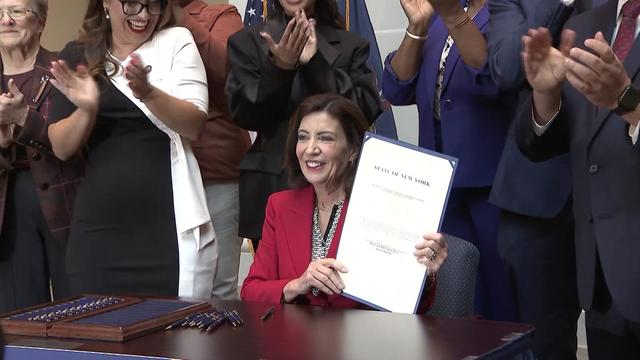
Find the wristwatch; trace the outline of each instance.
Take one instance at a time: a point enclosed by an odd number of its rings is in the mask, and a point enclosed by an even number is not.
[[[634,111],[640,102],[640,92],[636,88],[631,85],[627,85],[623,90],[617,98],[617,108],[613,110],[617,114],[621,116]]]

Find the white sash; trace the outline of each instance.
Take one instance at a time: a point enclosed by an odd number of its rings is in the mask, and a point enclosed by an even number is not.
[[[170,137],[170,154],[174,208],[179,244],[183,241],[196,241],[196,248],[198,252],[215,239],[215,232],[212,225],[207,205],[205,192],[197,160],[192,151],[189,140],[181,137],[178,133],[168,127],[150,111],[146,105],[135,97],[127,84],[128,80],[124,77],[124,70],[111,77],[111,82],[125,95],[149,118],[151,122]],[[167,89],[166,82],[160,82],[156,84],[151,81],[152,85],[171,95],[171,88]],[[141,47],[136,52],[143,60],[144,52]],[[128,65],[129,57],[120,64],[124,66]]]

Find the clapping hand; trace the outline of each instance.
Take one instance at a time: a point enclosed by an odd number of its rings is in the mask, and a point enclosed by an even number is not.
[[[95,80],[84,65],[78,65],[76,71],[72,71],[62,59],[51,63],[51,71],[54,77],[50,82],[71,101],[78,108],[86,111],[95,112],[97,111],[99,99],[99,92],[97,84]]]
[[[462,4],[461,6],[460,0],[428,0],[431,5],[435,10],[441,17],[446,18],[450,16],[454,16],[458,19],[460,19],[460,16],[465,13]]]
[[[631,81],[625,70],[621,61],[616,57],[604,36],[602,32],[598,32],[593,39],[586,39],[585,45],[591,52],[578,48],[572,48],[569,52],[570,57],[566,61],[568,70],[566,76],[568,81],[574,88],[580,92],[594,105],[614,110],[617,106],[617,97]]]
[[[447,8],[456,7],[460,5],[460,1],[458,0],[428,0],[435,9],[438,10],[443,8]]]
[[[8,79],[8,88],[9,92],[0,94],[0,125],[7,125],[18,124],[23,125],[28,113],[28,107],[24,100],[24,96],[18,88],[13,79]]]
[[[133,93],[134,97],[142,101],[146,100],[152,92],[154,88],[148,81],[148,71],[141,59],[136,53],[130,55],[130,60],[124,70],[125,72],[125,77],[128,81],[128,85]]]
[[[304,10],[297,10],[293,19],[289,21],[285,30],[279,42],[276,44],[271,35],[265,32],[261,32],[260,35],[265,41],[272,55],[276,66],[285,69],[291,69],[295,68],[301,56],[310,35],[308,29],[310,25],[308,19],[304,16],[300,14]]]
[[[309,19],[308,22],[309,24],[307,32],[308,34],[308,39],[304,47],[299,59],[300,64],[307,64],[313,57],[317,52],[317,37],[315,28],[316,24],[315,19]],[[306,20],[306,15],[304,11],[300,11],[299,13],[302,18]]]
[[[448,256],[448,245],[443,235],[439,233],[432,233],[424,235],[422,240],[415,245],[416,250],[413,254],[418,262],[426,266],[429,274],[433,274],[437,273],[443,263],[444,263]]]
[[[402,8],[409,22],[408,29],[410,32],[416,35],[421,36],[426,33],[428,23],[434,12],[434,9],[430,2],[426,0],[400,0]]]
[[[523,47],[522,58],[527,79],[534,90],[538,92],[546,92],[559,90],[566,77],[567,69],[566,59],[575,39],[575,33],[571,30],[563,30],[561,38],[560,47],[557,49],[552,46],[550,32],[545,28],[539,28],[537,29],[530,29],[526,35],[522,37]]]

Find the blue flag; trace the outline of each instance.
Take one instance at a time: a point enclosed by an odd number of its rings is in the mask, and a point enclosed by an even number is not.
[[[370,42],[370,52],[368,62],[376,74],[377,84],[378,89],[381,96],[381,84],[383,71],[383,67],[379,49],[374,30],[369,15],[365,0],[337,0],[338,6],[345,19],[348,31],[353,31]],[[393,139],[397,139],[397,132],[394,117],[389,103],[383,98],[384,111],[378,118],[375,123],[374,132]]]
[[[355,32],[370,42],[370,52],[368,62],[376,74],[377,86],[380,94],[380,88],[383,69],[382,62],[378,45],[368,12],[365,0],[337,0],[338,7],[345,18],[347,30]],[[244,22],[245,26],[253,26],[262,23],[265,19],[267,15],[273,8],[273,2],[278,0],[248,0],[244,17]],[[383,99],[384,107],[384,111],[378,118],[375,123],[374,132],[390,138],[397,139],[397,134],[394,117],[389,103]]]

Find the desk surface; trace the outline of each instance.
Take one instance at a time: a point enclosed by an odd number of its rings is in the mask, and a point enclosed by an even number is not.
[[[276,311],[267,321],[261,321],[260,317],[270,305],[259,303],[227,302],[213,300],[212,304],[218,308],[236,309],[245,321],[244,325],[234,328],[226,324],[209,333],[203,333],[195,329],[180,328],[173,330],[156,332],[123,343],[90,341],[67,339],[38,339],[48,348],[75,344],[74,349],[79,350],[163,357],[179,359],[333,359],[338,360],[345,359],[463,359],[476,356],[504,354],[513,350],[517,353],[529,347],[533,331],[530,325],[466,319],[459,319],[386,313],[377,311],[330,309],[307,306],[284,305],[276,306]],[[20,336],[7,336],[7,344],[22,344],[32,338]]]

